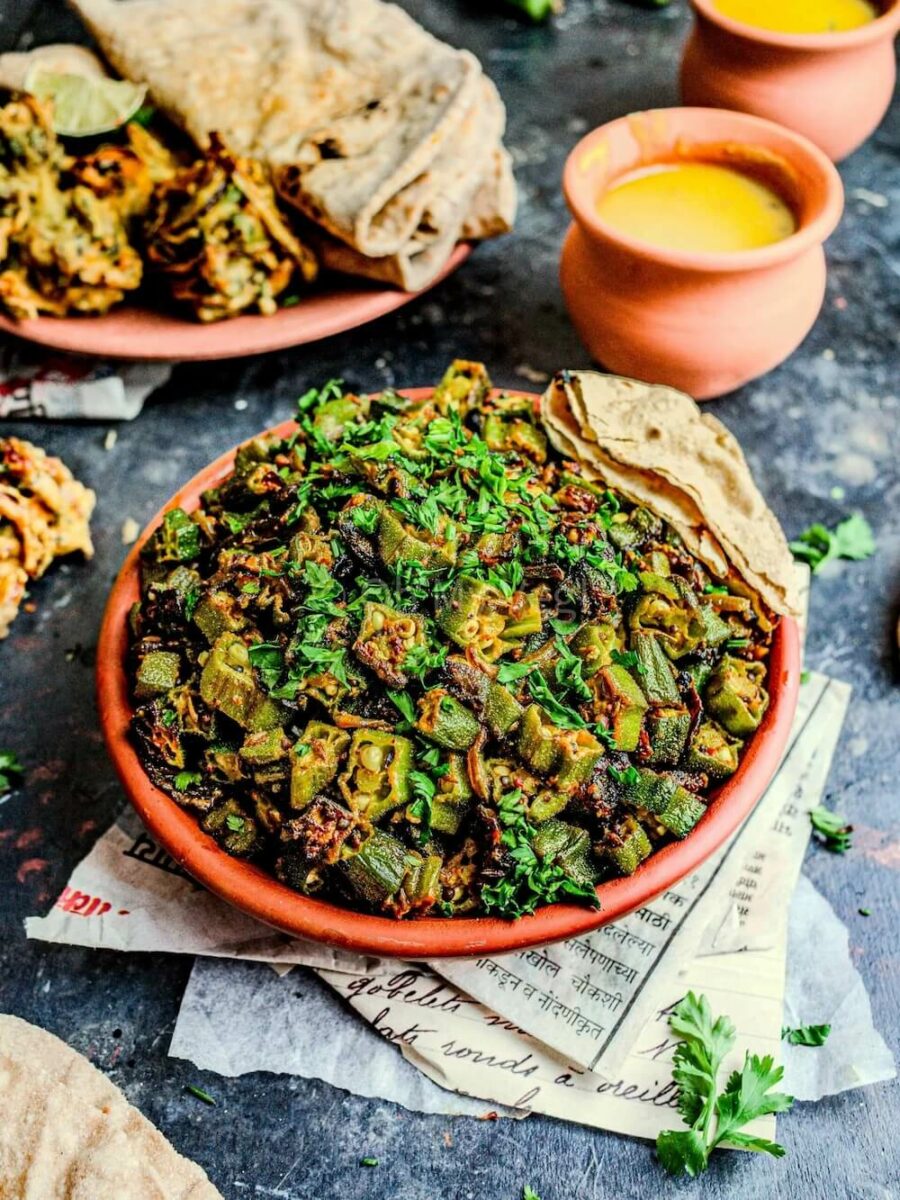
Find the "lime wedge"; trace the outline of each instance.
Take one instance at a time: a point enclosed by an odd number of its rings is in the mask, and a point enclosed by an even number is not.
[[[52,71],[36,63],[25,80],[25,90],[43,100],[50,100],[53,104],[53,125],[56,132],[64,136],[81,137],[92,136],[114,130],[129,120],[142,105],[147,90],[143,85],[96,76]]]

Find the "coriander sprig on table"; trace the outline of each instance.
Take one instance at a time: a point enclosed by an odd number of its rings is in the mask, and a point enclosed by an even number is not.
[[[662,1132],[657,1139],[657,1154],[662,1165],[670,1174],[696,1176],[707,1169],[712,1151],[723,1145],[782,1157],[786,1150],[779,1144],[742,1131],[745,1126],[758,1117],[788,1110],[793,1104],[792,1096],[772,1090],[783,1078],[783,1067],[775,1066],[772,1057],[745,1054],[743,1067],[730,1075],[723,1092],[718,1093],[718,1077],[724,1061],[735,1045],[736,1031],[730,1019],[724,1016],[713,1018],[708,998],[689,992],[677,1005],[670,1019],[670,1029],[681,1039],[675,1051],[673,1077],[678,1087],[678,1110],[689,1129]]]

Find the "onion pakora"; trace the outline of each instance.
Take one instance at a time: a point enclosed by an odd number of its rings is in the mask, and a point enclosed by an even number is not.
[[[89,523],[96,499],[94,493],[74,478],[64,463],[29,442],[11,437],[0,439],[0,639],[6,636],[24,598],[28,581],[40,578],[56,558],[79,552],[89,559],[93,554]]]
[[[277,298],[285,292],[297,273],[307,283],[317,276],[317,263],[313,253],[296,238],[278,211],[276,197],[260,162],[233,155],[214,132],[205,156],[156,189],[144,228],[147,266],[164,277],[175,299],[189,306],[200,321],[211,322],[253,309],[267,315],[277,311]]]

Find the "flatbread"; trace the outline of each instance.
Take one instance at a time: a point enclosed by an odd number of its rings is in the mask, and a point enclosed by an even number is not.
[[[147,84],[151,98],[203,147],[214,129],[235,152],[261,159],[271,167],[278,193],[334,239],[368,259],[396,261],[391,269],[398,282],[410,280],[413,261],[427,262],[432,275],[444,265],[463,223],[459,210],[494,172],[496,91],[486,89],[478,60],[433,38],[399,7],[376,0],[213,0],[187,5],[181,0],[69,0],[91,29],[106,57],[123,76]],[[460,198],[448,208],[440,202],[451,184]],[[475,127],[478,153],[463,153],[474,139],[463,127]],[[424,225],[434,233],[429,247],[421,246]],[[348,270],[360,264],[347,254]]]
[[[0,1102],[4,1116],[0,1124],[0,1200],[223,1200],[200,1167],[179,1155],[156,1128],[126,1101],[121,1092],[83,1057],[48,1032],[11,1016],[0,1016]]]
[[[646,505],[667,520],[718,579],[737,577],[752,595],[774,612],[795,614],[800,611],[792,556],[783,533],[756,486],[738,442],[717,419],[701,411],[691,398],[672,389],[590,371],[573,371],[557,374],[541,401],[549,433],[576,455],[631,499]]]

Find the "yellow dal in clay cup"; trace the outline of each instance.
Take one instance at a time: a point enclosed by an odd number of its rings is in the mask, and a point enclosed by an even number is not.
[[[798,226],[792,210],[775,191],[740,171],[712,163],[688,162],[645,167],[624,176],[601,194],[597,202],[597,214],[620,232],[665,249],[713,253],[746,251],[778,242],[794,234]]]
[[[723,15],[745,24],[768,30],[786,33],[819,33],[847,31],[870,23],[882,14],[869,0],[716,0],[716,7]]]

